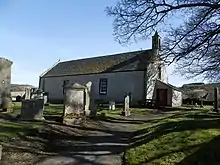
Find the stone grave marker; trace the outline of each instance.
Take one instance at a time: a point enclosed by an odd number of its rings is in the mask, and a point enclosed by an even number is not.
[[[90,110],[91,95],[91,90],[92,82],[88,82],[85,86],[85,110]]]
[[[22,103],[21,109],[20,120],[44,120],[43,114],[44,108],[44,100],[42,99],[32,99],[28,100],[23,100]]]
[[[92,88],[92,82],[89,82],[85,84],[85,88],[86,86],[85,91],[85,109],[84,109],[85,111],[85,115],[89,117],[94,117],[96,115],[96,111],[94,105],[94,100],[92,96],[92,90],[91,92]]]
[[[70,86],[66,87],[65,86],[64,99],[64,106],[63,119],[63,123],[69,125],[79,125],[84,124],[85,120],[85,93],[86,87],[77,83],[74,84]]]
[[[31,99],[43,99],[43,91],[42,90],[37,88],[33,88],[31,91]]]
[[[13,108],[12,104],[13,106],[11,97],[10,93],[6,92],[3,92],[2,97],[2,107],[3,111],[8,112],[6,113],[10,113],[13,112]]]
[[[25,100],[27,100],[31,99],[31,89],[30,88],[26,88],[25,91]]]
[[[219,110],[219,91],[217,87],[215,88],[214,89],[214,111],[218,112]]]
[[[48,92],[45,92],[43,93],[44,105],[48,105]]]
[[[130,100],[129,95],[126,95],[124,99],[124,106],[122,114],[125,116],[130,116],[130,109],[129,104],[130,106]]]
[[[110,101],[109,104],[109,110],[115,110],[115,102],[114,101]]]
[[[2,158],[2,152],[3,148],[2,150],[2,145],[0,145],[0,162]]]

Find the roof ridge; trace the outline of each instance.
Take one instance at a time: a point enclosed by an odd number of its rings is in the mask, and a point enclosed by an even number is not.
[[[69,62],[82,60],[86,60],[90,59],[99,58],[113,56],[121,55],[130,53],[143,52],[147,51],[151,51],[153,49],[145,49],[143,50],[134,51],[126,52],[118,53],[114,54],[104,55],[91,57],[81,58],[72,60],[62,61],[58,62],[60,63],[64,63]]]
[[[146,65],[146,61],[150,59],[148,58],[154,54],[154,53],[151,49],[147,49],[145,50],[140,50],[136,51],[119,53],[115,54],[85,58],[78,59],[60,62],[43,75],[42,77],[61,75],[71,74],[72,75],[76,75],[100,73],[104,73],[116,71],[120,70],[121,71],[128,71],[143,70],[147,64]]]

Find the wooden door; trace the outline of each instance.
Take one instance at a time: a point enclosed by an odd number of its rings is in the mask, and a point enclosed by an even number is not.
[[[156,101],[158,105],[163,106],[167,106],[167,99],[168,95],[167,97],[168,92],[167,91],[169,90],[165,89],[157,89],[156,96]]]

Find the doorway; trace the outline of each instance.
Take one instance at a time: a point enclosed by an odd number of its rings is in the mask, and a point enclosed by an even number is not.
[[[168,91],[168,89],[157,89],[156,92],[156,101],[157,105],[162,106],[167,106],[167,99],[168,95],[167,97]]]

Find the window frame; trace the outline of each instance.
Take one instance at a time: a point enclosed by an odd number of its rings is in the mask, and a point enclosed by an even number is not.
[[[101,78],[99,81],[99,94],[102,95],[107,95],[108,89],[108,79],[106,78]]]

